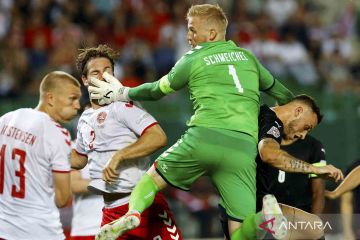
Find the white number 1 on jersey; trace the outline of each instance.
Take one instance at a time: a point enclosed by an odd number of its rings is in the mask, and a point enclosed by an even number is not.
[[[241,85],[240,81],[237,75],[236,70],[234,66],[235,65],[228,65],[229,69],[229,73],[232,77],[234,81],[235,85],[238,90],[239,93],[243,93],[244,91],[244,90]]]

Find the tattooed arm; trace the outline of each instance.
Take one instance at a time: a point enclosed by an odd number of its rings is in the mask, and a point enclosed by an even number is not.
[[[343,174],[340,170],[331,165],[324,166],[320,167],[313,166],[313,165],[296,158],[292,156],[285,151],[280,148],[280,144],[273,138],[264,138],[259,142],[258,147],[259,154],[262,161],[274,167],[287,172],[299,173],[312,174],[316,174],[322,176],[320,177],[329,178],[335,181],[343,179]]]
[[[280,148],[280,144],[275,140],[271,138],[264,138],[259,142],[258,147],[259,154],[263,162],[265,162],[270,165],[286,172],[305,173],[315,173],[315,167],[308,163],[294,157],[289,154],[285,151]]]

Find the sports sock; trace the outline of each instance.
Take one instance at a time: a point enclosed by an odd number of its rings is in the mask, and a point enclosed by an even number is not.
[[[258,226],[263,222],[262,212],[261,211],[259,212],[251,215],[245,218],[245,219],[242,224],[231,236],[231,240],[250,240],[262,238],[265,234],[265,231]]]
[[[156,194],[159,190],[156,184],[153,180],[149,175],[145,173],[132,191],[129,203],[129,211],[136,211],[140,213],[141,213],[153,203]]]

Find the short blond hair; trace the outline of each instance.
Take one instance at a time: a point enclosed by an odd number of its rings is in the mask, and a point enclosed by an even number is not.
[[[41,82],[39,92],[40,90],[40,96],[42,96],[46,93],[50,91],[55,91],[63,86],[64,83],[69,83],[75,86],[80,88],[80,84],[78,80],[71,75],[65,72],[61,71],[54,71],[49,73],[43,78]]]
[[[202,4],[200,5],[192,5],[188,10],[186,18],[193,17],[203,17],[210,24],[214,24],[220,27],[220,31],[221,29],[225,34],[228,23],[228,22],[227,18],[222,8],[217,4]]]

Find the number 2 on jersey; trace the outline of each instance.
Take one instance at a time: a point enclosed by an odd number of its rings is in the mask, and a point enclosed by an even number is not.
[[[93,130],[91,130],[90,134],[91,140],[88,145],[89,147],[89,149],[93,149],[94,148],[93,143],[95,139],[96,135],[95,137],[95,131]]]
[[[237,75],[236,70],[234,66],[235,65],[228,65],[229,71],[229,73],[232,77],[235,85],[238,90],[239,93],[243,93],[244,91],[244,90],[241,85],[240,81]]]
[[[14,197],[20,198],[24,198],[25,196],[25,169],[24,165],[26,157],[26,152],[15,147],[12,151],[12,160],[16,160],[18,156],[20,169],[17,171],[15,171],[15,176],[19,177],[19,184],[20,188],[17,192],[16,185],[12,185],[11,195]],[[4,177],[5,169],[5,152],[6,146],[5,144],[1,146],[0,155],[0,194],[2,194],[4,189],[4,181],[5,175]]]

